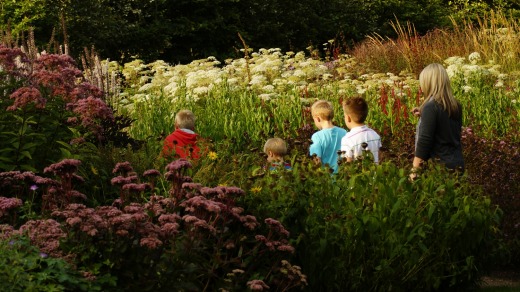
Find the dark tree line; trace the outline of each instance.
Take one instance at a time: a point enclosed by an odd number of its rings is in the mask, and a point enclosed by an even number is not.
[[[369,34],[376,33],[385,36],[392,36],[394,32],[390,22],[397,20],[401,23],[411,22],[420,34],[437,27],[444,27],[450,24],[449,17],[457,9],[465,9],[475,14],[490,8],[518,8],[518,1],[488,0],[470,1],[460,0],[309,0],[88,0],[2,0],[0,7],[0,27],[5,39],[8,34],[12,40],[25,38],[30,27],[34,28],[37,46],[41,49],[57,49],[53,44],[68,43],[72,55],[79,55],[86,48],[94,48],[104,58],[123,61],[136,57],[149,61],[157,59],[181,63],[213,55],[220,59],[236,56],[238,49],[243,48],[238,32],[249,46],[255,49],[279,47],[283,50],[303,50],[310,45],[319,46],[331,39],[340,37],[346,45],[360,40]]]

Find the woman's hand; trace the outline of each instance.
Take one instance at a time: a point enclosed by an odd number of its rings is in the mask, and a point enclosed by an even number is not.
[[[420,115],[420,111],[419,107],[414,107],[411,111],[412,114],[417,117],[420,117],[421,113]]]

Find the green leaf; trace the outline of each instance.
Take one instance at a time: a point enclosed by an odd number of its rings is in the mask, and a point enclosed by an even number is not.
[[[28,152],[30,151],[20,151],[20,153],[21,157],[19,158],[24,157],[25,157],[29,159],[32,159],[32,157],[30,153]]]
[[[434,212],[435,212],[436,208],[434,204],[430,204],[430,206],[428,212],[428,218],[431,219]]]

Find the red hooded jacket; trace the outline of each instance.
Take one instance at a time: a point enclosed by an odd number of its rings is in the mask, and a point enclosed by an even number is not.
[[[198,159],[200,156],[200,148],[196,145],[198,134],[193,133],[189,133],[180,129],[176,129],[176,130],[165,138],[162,154],[163,157],[181,158],[185,158]]]

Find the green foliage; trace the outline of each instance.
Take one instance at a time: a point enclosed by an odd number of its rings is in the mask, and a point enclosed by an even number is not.
[[[485,271],[500,246],[498,226],[501,211],[475,188],[466,182],[464,177],[456,178],[438,166],[429,168],[417,181],[410,183],[407,172],[391,163],[375,165],[368,160],[341,167],[338,176],[332,176],[308,162],[293,165],[293,170],[280,173],[267,173],[263,176],[256,177],[248,187],[249,195],[243,198],[257,216],[273,216],[285,224],[292,233],[303,270],[308,274],[310,287],[315,290],[384,291],[390,289],[398,291],[448,289],[456,290],[476,283],[480,274]]]
[[[0,290],[5,291],[101,291],[99,286],[83,277],[80,273],[76,272],[64,259],[53,258],[44,253],[42,253],[35,247],[30,244],[28,239],[24,237],[12,237],[11,239],[0,239]]]

